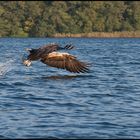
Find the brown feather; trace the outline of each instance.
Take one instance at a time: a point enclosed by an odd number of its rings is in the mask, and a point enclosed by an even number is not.
[[[69,69],[73,72],[77,72],[76,68],[73,62],[71,60],[69,63],[70,68],[69,66]]]
[[[71,55],[67,53],[65,53],[53,52],[49,54],[42,59],[40,60],[44,63],[48,65],[53,67],[65,69],[71,72],[77,73],[82,72],[82,73],[87,72],[88,72],[88,69],[86,63],[78,61],[75,56]]]

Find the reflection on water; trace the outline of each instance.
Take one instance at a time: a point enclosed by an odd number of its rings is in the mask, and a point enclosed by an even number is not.
[[[68,80],[78,78],[91,77],[88,75],[53,75],[51,76],[46,76],[40,77],[43,79],[56,80]]]

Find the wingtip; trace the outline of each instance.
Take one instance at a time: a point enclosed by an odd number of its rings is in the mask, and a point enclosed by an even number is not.
[[[71,44],[67,44],[64,48],[68,50],[70,50],[76,47]]]

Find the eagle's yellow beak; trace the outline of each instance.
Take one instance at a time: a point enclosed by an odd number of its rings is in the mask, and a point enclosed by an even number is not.
[[[30,66],[31,65],[31,61],[29,60],[24,60],[23,63],[25,66]]]

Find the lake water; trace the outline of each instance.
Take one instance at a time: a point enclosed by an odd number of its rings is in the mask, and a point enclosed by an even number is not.
[[[136,38],[116,38],[110,39],[100,38],[0,38],[0,119],[0,138],[140,138],[140,39]],[[80,74],[76,74],[60,69],[50,67],[38,61],[39,62],[34,61],[31,67],[25,67],[21,62],[22,55],[26,53],[24,48],[37,48],[43,45],[48,44],[53,42],[58,43],[63,46],[71,42],[76,48],[67,52],[76,56],[80,60],[91,63],[90,73]]]

